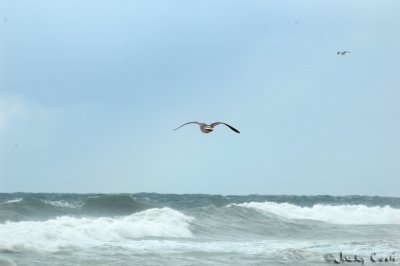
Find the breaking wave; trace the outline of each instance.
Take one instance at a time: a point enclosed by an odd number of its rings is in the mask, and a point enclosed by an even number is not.
[[[360,225],[375,224],[400,224],[400,209],[396,209],[388,206],[374,206],[370,207],[363,205],[325,205],[317,204],[311,207],[302,207],[287,203],[263,202],[247,202],[249,203],[231,204],[232,205],[247,208],[251,208],[264,213],[270,213],[289,219],[305,219],[316,220],[336,224],[356,224]]]
[[[7,201],[0,203],[0,205],[4,205],[9,204],[21,202],[23,199],[21,198],[17,198],[15,199],[7,200]]]
[[[43,202],[46,204],[57,207],[65,208],[69,208],[76,209],[81,208],[81,205],[77,204],[75,204],[62,200],[58,201],[54,201],[44,200]]]
[[[56,218],[45,221],[33,221],[7,222],[0,225],[0,251],[9,251],[14,252],[27,251],[47,251],[54,252],[66,247],[78,247],[97,246],[116,243],[148,237],[165,238],[188,238],[193,237],[189,227],[194,218],[187,216],[176,210],[166,207],[164,208],[156,208],[150,209],[127,216],[121,217],[111,217],[81,218],[66,216]]]

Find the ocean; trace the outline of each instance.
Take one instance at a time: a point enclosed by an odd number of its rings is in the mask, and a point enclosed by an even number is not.
[[[71,265],[97,266],[104,265],[169,265],[173,266],[194,265],[328,265],[400,265],[400,198],[360,196],[327,196],[252,195],[244,196],[227,195],[138,193],[134,194],[89,194],[1,193],[0,198],[0,265],[42,266]]]

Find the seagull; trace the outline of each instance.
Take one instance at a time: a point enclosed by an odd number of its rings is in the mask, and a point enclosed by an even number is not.
[[[345,55],[351,52],[349,51],[338,51],[337,54],[340,55]]]
[[[215,122],[211,124],[202,123],[194,121],[192,122],[188,122],[182,125],[175,129],[173,130],[176,130],[188,124],[197,124],[200,126],[200,130],[204,133],[209,133],[213,131],[215,126],[222,124],[228,127],[232,130],[237,133],[241,133],[238,130],[231,126],[223,122]]]

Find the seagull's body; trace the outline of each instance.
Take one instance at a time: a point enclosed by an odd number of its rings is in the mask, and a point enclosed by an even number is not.
[[[337,54],[340,55],[345,55],[351,52],[349,51],[338,51]]]
[[[175,129],[173,130],[176,130],[188,124],[198,124],[200,127],[200,129],[202,132],[207,134],[213,131],[215,126],[222,124],[228,127],[232,130],[237,133],[241,133],[238,130],[227,124],[223,122],[215,122],[211,124],[202,123],[194,121],[192,122],[188,122],[182,125]]]

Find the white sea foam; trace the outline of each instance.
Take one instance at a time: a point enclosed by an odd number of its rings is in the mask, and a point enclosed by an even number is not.
[[[79,208],[82,206],[78,204],[74,204],[66,201],[60,200],[62,201],[55,201],[43,200],[44,203],[57,207],[70,208],[75,208],[73,209]]]
[[[0,205],[10,204],[15,203],[21,202],[23,199],[21,198],[17,198],[15,199],[9,200],[2,203]]]
[[[133,241],[119,243],[119,247],[129,252],[129,254],[140,254],[142,255],[150,253],[160,255],[175,254],[180,253],[184,254],[193,253],[226,254],[226,258],[235,254],[241,254],[263,256],[270,254],[277,258],[281,258],[293,252],[310,252],[318,254],[319,261],[324,254],[332,252],[334,250],[346,250],[347,253],[360,254],[370,254],[371,250],[380,254],[390,254],[399,247],[400,242],[396,239],[389,242],[380,240],[360,242],[356,243],[339,240],[294,240],[286,239],[250,240],[230,241],[226,240],[206,241],[201,241],[191,238],[187,239],[141,239]]]
[[[270,213],[290,219],[306,219],[317,220],[337,224],[400,224],[400,209],[395,209],[389,206],[381,207],[370,207],[363,205],[337,205],[339,206],[317,204],[312,207],[302,207],[287,203],[261,202],[248,202],[250,203],[232,204],[237,206],[256,209],[262,212]]]
[[[145,237],[187,238],[192,236],[190,229],[190,222],[195,219],[185,215],[178,211],[168,208],[154,208],[123,217],[79,218],[65,216],[41,222],[35,221],[9,222],[0,225],[0,250],[21,251],[27,250],[42,251],[57,251],[62,248],[74,246],[79,247],[84,247],[108,245],[113,245],[113,243],[128,241]]]

